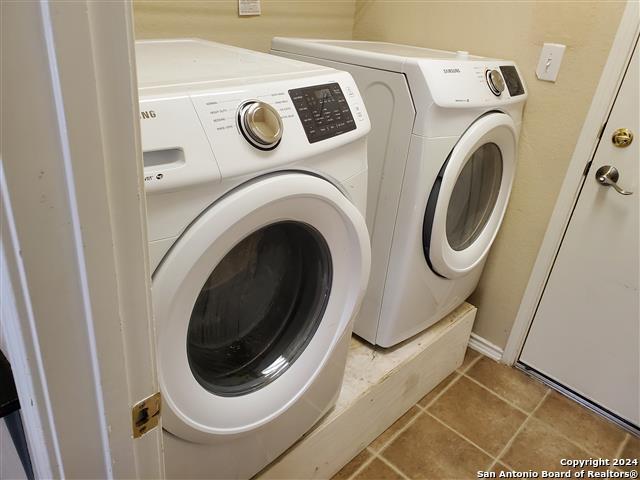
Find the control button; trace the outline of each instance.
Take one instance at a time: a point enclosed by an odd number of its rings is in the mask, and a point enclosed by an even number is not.
[[[292,99],[300,97],[304,100],[294,103],[309,143],[315,143],[348,132],[357,128],[351,111],[340,86],[337,82],[328,84],[318,85],[288,91]],[[355,95],[353,88],[347,87],[347,95]],[[364,117],[364,112],[360,111],[359,116]]]
[[[505,83],[503,78],[499,71],[495,69],[491,70],[487,70],[485,74],[487,83],[492,93],[497,96],[501,95],[505,88]]]
[[[267,103],[258,101],[248,101],[241,105],[238,111],[238,123],[241,131],[245,138],[254,146],[263,150],[270,150],[277,147],[281,139],[283,131],[283,126],[281,118],[277,110]]]

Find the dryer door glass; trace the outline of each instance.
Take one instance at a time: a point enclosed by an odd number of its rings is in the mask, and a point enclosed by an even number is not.
[[[265,386],[286,371],[304,350],[318,328],[328,301],[332,278],[332,267],[329,249],[324,239],[314,227],[298,222],[279,222],[261,228],[240,241],[217,265],[203,286],[193,308],[187,332],[187,354],[190,368],[197,381],[207,390],[217,395],[226,396],[244,395]]]
[[[486,257],[501,224],[508,202],[515,173],[517,138],[516,126],[508,115],[501,113],[490,113],[479,118],[468,128],[455,145],[439,171],[428,197],[423,222],[423,250],[428,266],[439,276],[451,279],[459,278],[472,272]]]
[[[494,208],[498,197],[502,176],[502,156],[499,147],[494,143],[487,143],[478,148],[472,155],[458,177],[452,193],[447,211],[446,224],[446,231],[448,242],[453,250],[460,251],[466,248],[476,240],[487,223]]]

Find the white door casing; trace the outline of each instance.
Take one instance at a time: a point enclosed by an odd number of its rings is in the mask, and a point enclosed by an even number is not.
[[[330,182],[312,175],[297,173],[285,173],[263,177],[242,186],[212,205],[182,235],[160,265],[153,278],[153,298],[158,340],[158,373],[164,402],[163,425],[169,431],[188,440],[207,443],[252,431],[280,415],[306,391],[330,354],[334,345],[349,325],[366,289],[370,265],[370,247],[364,219],[356,207]],[[302,353],[279,378],[259,389],[244,395],[229,397],[213,394],[198,383],[190,369],[187,353],[187,331],[195,301],[209,275],[231,249],[250,234],[268,225],[284,221],[298,222],[312,226],[325,240],[330,252],[332,267],[332,283],[328,302],[318,329]]]
[[[163,478],[161,429],[157,428],[134,440],[133,435],[131,405],[157,392],[152,335],[150,289],[136,83],[131,5],[126,2],[52,2],[44,0],[37,2],[4,2],[0,5],[2,25],[2,131],[3,209],[2,253],[6,261],[2,272],[3,294],[12,291],[14,297],[3,303],[2,332],[6,337],[20,401],[28,419],[24,423],[36,478]]]
[[[496,236],[504,216],[510,195],[515,173],[517,145],[517,129],[511,117],[502,113],[491,113],[482,117],[472,124],[459,140],[450,155],[441,178],[431,229],[429,244],[429,260],[437,273],[447,278],[458,278],[468,273],[484,260]],[[447,226],[452,197],[461,174],[478,150],[493,145],[499,156],[501,175],[498,188],[490,188],[497,194],[494,200],[487,203],[487,212],[484,212],[483,221],[477,225],[479,231],[471,232],[471,243],[458,250],[453,248]],[[470,211],[464,210],[460,215],[468,215]]]
[[[639,262],[640,170],[639,127],[639,59],[637,45],[591,165],[520,357],[521,362],[636,426],[640,425],[640,351]],[[619,185],[634,194],[622,195],[596,181],[596,172],[602,165],[612,165],[620,171]],[[613,132],[619,128],[628,128],[636,137],[626,148],[615,147],[612,142]]]

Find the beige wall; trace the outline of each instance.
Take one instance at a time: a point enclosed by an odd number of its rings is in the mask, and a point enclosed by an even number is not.
[[[449,50],[467,50],[475,54],[516,60],[524,74],[530,94],[523,125],[518,171],[510,205],[503,226],[489,257],[480,285],[470,300],[479,308],[475,328],[476,333],[499,346],[504,346],[516,314],[578,135],[594,92],[624,7],[624,2],[479,2],[472,3],[365,0],[287,1],[262,0],[263,16],[239,19],[236,0],[224,0],[213,2],[146,2],[134,0],[135,27],[138,38],[197,36],[267,52],[273,35],[318,37],[392,41]],[[534,72],[541,46],[544,41],[567,44],[567,48],[557,84],[538,81]]]
[[[276,35],[289,36],[302,36],[326,38],[351,38],[355,6],[355,0],[326,1],[299,0],[294,1],[262,0],[262,15],[254,17],[238,17],[237,0],[224,0],[192,2],[184,1],[149,1],[133,0],[136,37],[141,38],[197,37],[262,51],[269,51],[271,38]]]
[[[469,301],[479,307],[474,331],[497,346],[504,347],[515,317],[566,170],[620,20],[625,3],[527,2],[490,3],[418,2],[357,0],[353,38],[412,44],[447,50],[467,50],[474,54],[515,60],[524,74],[530,96],[526,107],[520,146],[518,170],[510,204],[502,229],[490,254],[478,288]],[[555,84],[536,80],[535,71],[541,46],[545,42],[565,43],[567,47],[558,80]]]

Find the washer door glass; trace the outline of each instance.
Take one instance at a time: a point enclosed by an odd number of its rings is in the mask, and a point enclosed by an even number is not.
[[[297,359],[313,336],[323,316],[331,288],[332,268],[329,249],[324,239],[315,228],[299,222],[279,222],[259,229],[242,240],[220,261],[206,281],[196,300],[189,323],[187,337],[187,353],[190,368],[197,381],[208,391],[221,396],[240,396],[259,389],[277,378]]]
[[[447,211],[446,224],[446,233],[449,244],[453,250],[458,251],[464,250],[476,240],[486,225],[494,209],[500,188],[502,176],[502,157],[500,149],[495,143],[486,143],[477,149],[471,156],[458,177],[453,190]]]

